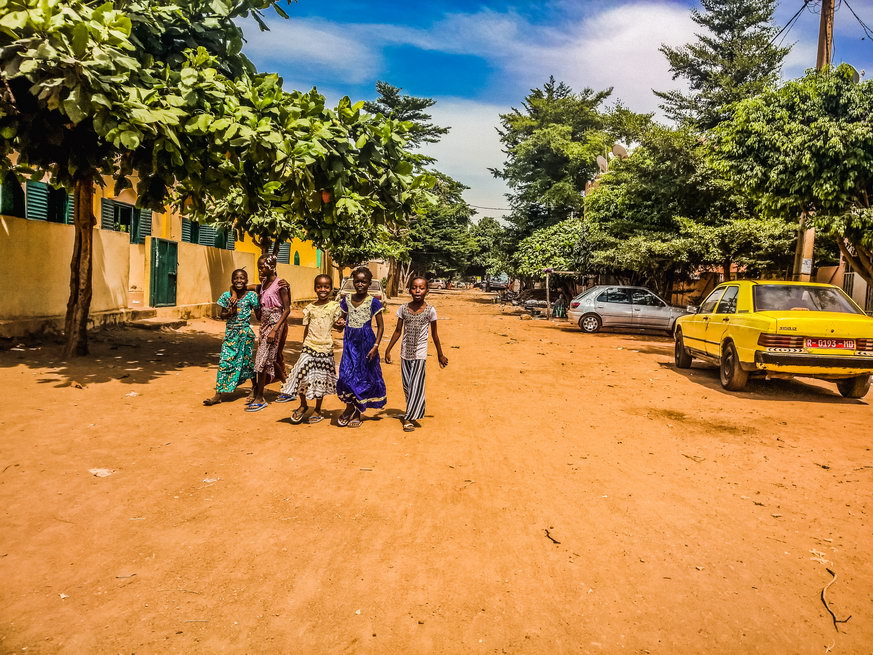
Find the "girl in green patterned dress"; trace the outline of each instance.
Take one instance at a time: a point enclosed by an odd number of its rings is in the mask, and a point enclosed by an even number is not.
[[[221,308],[220,317],[227,320],[225,335],[222,346],[214,396],[203,401],[204,405],[210,406],[222,402],[222,394],[230,393],[247,380],[252,380],[254,385],[254,344],[255,336],[249,322],[253,313],[259,318],[260,312],[258,297],[255,292],[247,290],[248,278],[246,271],[238,268],[232,273],[231,288],[222,294],[217,303]]]

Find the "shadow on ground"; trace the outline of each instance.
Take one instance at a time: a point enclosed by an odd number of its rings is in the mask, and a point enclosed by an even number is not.
[[[84,386],[116,380],[128,384],[142,384],[188,367],[217,367],[223,335],[188,329],[143,330],[123,326],[106,328],[89,334],[90,355],[65,361],[61,360],[62,340],[54,335],[13,340],[0,348],[0,368],[10,368],[23,365],[34,369],[48,369],[38,382],[56,387]],[[295,361],[301,349],[301,342],[287,341],[285,349],[286,365]]]

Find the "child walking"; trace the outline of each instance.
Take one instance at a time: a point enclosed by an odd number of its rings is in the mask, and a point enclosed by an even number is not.
[[[338,426],[360,427],[362,423],[361,413],[369,408],[383,408],[386,402],[386,389],[381,370],[378,348],[384,334],[383,307],[381,302],[367,293],[372,280],[372,271],[362,266],[353,271],[352,279],[355,293],[341,298],[340,307],[345,318],[343,349],[337,385],[337,395],[347,406],[338,420]],[[378,326],[375,336],[371,325],[374,318]]]
[[[287,283],[282,285],[276,270],[277,259],[274,254],[260,256],[258,260],[258,267],[261,284],[257,287],[261,309],[261,321],[260,336],[256,353],[254,369],[257,376],[253,392],[253,399],[245,411],[256,412],[266,408],[268,404],[264,397],[265,386],[277,380],[285,382],[286,377],[282,353],[287,335],[287,321],[290,311],[290,292]]]
[[[402,372],[402,382],[407,405],[405,413],[402,417],[404,431],[409,432],[420,426],[417,422],[425,415],[425,368],[428,346],[428,332],[432,334],[441,368],[447,366],[448,360],[443,353],[437,330],[437,316],[435,308],[424,302],[428,292],[428,283],[424,277],[415,277],[410,281],[409,288],[412,301],[401,306],[397,311],[398,322],[385,353],[385,362],[391,364],[391,350],[403,333],[403,339],[400,352]]]
[[[220,317],[227,320],[224,340],[222,345],[214,396],[203,401],[204,405],[211,406],[222,402],[222,394],[232,392],[245,381],[252,380],[253,388],[255,383],[254,362],[254,344],[255,336],[250,324],[252,312],[260,319],[260,308],[257,294],[247,290],[248,276],[244,269],[236,269],[232,274],[230,290],[223,293],[216,302],[221,308]]]
[[[334,345],[332,331],[341,314],[339,303],[329,298],[333,288],[331,277],[323,274],[315,277],[314,288],[317,299],[303,310],[303,325],[305,326],[302,351],[276,402],[289,402],[299,395],[300,405],[291,415],[291,423],[296,424],[302,423],[309,408],[306,400],[315,400],[315,410],[307,421],[310,425],[323,421],[322,406],[324,396],[336,394],[337,377],[333,349]]]

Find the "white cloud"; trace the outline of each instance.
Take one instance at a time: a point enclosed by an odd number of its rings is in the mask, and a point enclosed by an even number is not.
[[[293,68],[296,63],[303,63],[310,67],[322,67],[328,77],[349,83],[361,83],[377,77],[383,67],[383,58],[378,46],[358,38],[347,26],[326,21],[306,19],[282,20],[273,18],[267,22],[271,30],[262,33],[252,20],[241,23],[248,40],[244,50],[248,56],[270,64],[282,64]]]
[[[451,130],[438,144],[428,144],[423,150],[426,154],[437,158],[437,168],[471,187],[463,196],[468,203],[481,207],[507,208],[506,192],[507,188],[502,181],[494,178],[488,170],[503,165],[503,153],[496,129],[499,119],[499,114],[506,111],[505,106],[455,98],[437,99],[437,103],[433,108],[433,119],[437,124],[451,126]],[[477,215],[500,217],[509,212],[480,209]]]

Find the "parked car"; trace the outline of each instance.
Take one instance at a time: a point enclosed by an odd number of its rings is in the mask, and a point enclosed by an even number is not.
[[[603,285],[590,288],[573,298],[567,313],[567,318],[578,325],[583,332],[594,333],[605,327],[657,330],[672,332],[675,321],[680,317],[688,313],[687,309],[673,307],[649,290],[643,287],[614,285]]]
[[[428,284],[428,288],[432,290],[436,289],[441,290],[446,288],[446,284],[445,280],[437,278],[433,278],[435,279],[430,280]]]
[[[505,290],[509,288],[509,279],[494,278],[485,281],[485,291],[500,291]]]
[[[346,277],[343,281],[337,293],[336,299],[339,300],[344,296],[351,295],[355,293],[353,282],[351,277]],[[368,290],[368,294],[382,301],[384,300],[385,296],[382,284],[382,281],[373,279]]]
[[[873,320],[839,288],[832,285],[782,281],[741,281],[722,283],[706,298],[694,314],[680,318],[675,328],[675,363],[678,368],[689,368],[695,357],[719,365],[721,384],[725,389],[738,391],[744,388],[751,375],[772,378],[809,377],[834,381],[841,395],[850,398],[861,398],[869,391],[873,369]]]

